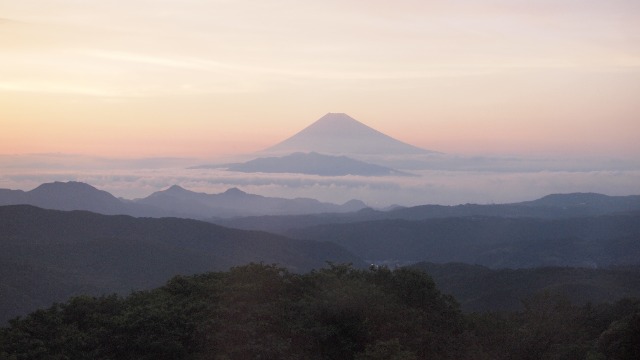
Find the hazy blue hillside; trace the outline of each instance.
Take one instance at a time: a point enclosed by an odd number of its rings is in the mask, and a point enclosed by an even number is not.
[[[578,218],[552,219],[479,217],[440,218],[417,221],[401,220],[386,220],[341,224],[329,224],[289,230],[289,236],[309,240],[332,241],[343,246],[361,258],[374,263],[405,264],[409,262],[426,261],[441,263],[450,262],[460,262],[483,265],[495,268],[503,267],[572,266],[598,267],[613,265],[640,264],[640,214],[628,214]]]
[[[337,223],[349,223],[380,220],[421,220],[435,218],[482,216],[517,218],[565,218],[636,212],[640,211],[640,195],[624,196],[611,196],[589,193],[570,193],[568,194],[553,194],[533,201],[505,204],[465,204],[452,206],[434,205],[425,205],[410,207],[400,207],[387,211],[380,211],[372,209],[363,209],[357,212],[342,214],[318,214],[291,216],[263,216],[213,220],[222,225],[241,229],[262,230],[277,233],[285,233],[289,230],[317,225]]]
[[[122,214],[143,217],[177,217],[199,219],[271,214],[284,215],[334,212],[339,213],[356,211],[367,206],[362,202],[354,199],[343,204],[328,203],[309,198],[300,198],[290,199],[264,196],[246,193],[234,187],[222,193],[216,194],[201,193],[188,190],[176,185],[154,193],[145,198],[132,200],[119,199],[107,192],[98,189],[85,182],[63,182],[45,183],[30,191],[0,189],[0,205],[14,205],[27,204],[49,209],[64,210],[85,210],[108,215]]]
[[[355,211],[367,206],[360,201],[353,200],[341,205],[323,202],[314,199],[306,198],[284,199],[286,198],[268,197],[247,193],[237,188],[232,188],[220,194],[210,194],[190,191],[179,186],[175,185],[165,190],[156,192],[145,198],[134,200],[138,204],[148,205],[167,211],[176,211],[187,217],[201,219],[215,217],[224,217],[245,216],[249,214],[300,214],[334,212],[339,213]]]
[[[132,290],[157,286],[174,275],[226,269],[251,262],[277,263],[294,271],[304,271],[325,266],[327,261],[360,263],[359,259],[333,243],[295,240],[262,232],[234,230],[200,221],[174,218],[136,218],[128,216],[108,216],[82,211],[68,212],[42,209],[30,206],[1,206],[0,211],[0,287],[3,291],[0,300],[0,322],[12,317],[76,294],[126,293]]]
[[[0,190],[0,205],[4,205],[27,204],[45,208],[64,210],[85,210],[109,214],[130,214],[130,209],[118,199],[107,192],[99,190],[87,184],[79,182],[55,182],[51,183],[45,183],[30,191],[12,190],[4,189]]]

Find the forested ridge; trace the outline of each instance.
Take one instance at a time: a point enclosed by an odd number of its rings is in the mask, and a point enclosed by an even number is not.
[[[163,286],[153,290],[135,292],[125,297],[114,295],[97,297],[81,296],[10,321],[9,327],[0,329],[0,359],[359,359],[635,359],[640,350],[640,299],[625,299],[606,304],[573,305],[567,300],[549,293],[542,293],[525,300],[522,311],[464,314],[454,298],[441,293],[427,274],[419,269],[375,267],[363,271],[347,265],[336,265],[302,274],[294,273],[275,265],[251,264],[226,271],[175,277]]]
[[[63,301],[74,295],[95,295],[114,293],[125,295],[134,290],[151,289],[160,286],[174,276],[227,270],[231,267],[254,262],[277,263],[293,271],[303,272],[326,265],[326,261],[358,263],[359,259],[337,245],[327,242],[300,241],[259,231],[241,231],[194,220],[173,218],[136,218],[122,215],[110,216],[83,211],[62,211],[42,209],[26,205],[0,206],[0,325],[4,325],[8,319]]]

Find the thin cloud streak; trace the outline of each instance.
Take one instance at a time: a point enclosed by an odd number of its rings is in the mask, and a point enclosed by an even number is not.
[[[62,94],[67,94],[91,96],[102,97],[118,97],[124,94],[114,91],[110,91],[105,88],[95,88],[79,85],[75,85],[67,83],[59,82],[27,81],[18,81],[14,82],[8,81],[0,81],[0,91],[11,92],[39,93]],[[133,96],[129,92],[128,97]]]

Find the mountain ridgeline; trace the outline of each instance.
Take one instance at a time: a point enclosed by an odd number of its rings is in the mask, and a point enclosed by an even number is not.
[[[390,210],[384,211],[365,208],[355,212],[340,214],[311,214],[288,216],[267,215],[215,220],[217,224],[243,229],[262,230],[279,233],[285,233],[291,229],[303,228],[319,225],[364,222],[386,220],[402,220],[415,221],[439,218],[483,217],[518,218],[556,219],[607,215],[640,213],[640,195],[618,196],[611,196],[593,193],[572,193],[568,194],[552,194],[536,200],[504,204],[468,204],[448,206],[442,205],[422,205],[411,207],[396,207]]]
[[[128,200],[119,198],[85,183],[71,181],[46,183],[30,191],[0,189],[0,206],[25,204],[54,210],[84,210],[109,215],[121,214],[142,217],[177,217],[212,220],[221,225],[245,229],[283,233],[291,229],[333,223],[347,223],[395,219],[410,220],[467,216],[556,218],[580,217],[640,211],[640,195],[612,196],[590,193],[556,194],[546,196],[537,200],[506,204],[481,205],[469,204],[452,206],[428,205],[409,207],[398,207],[387,211],[375,210],[358,200],[351,200],[343,204],[332,204],[308,198],[287,199],[250,194],[234,187],[216,195],[191,191],[175,185],[140,199]]]
[[[176,185],[154,193],[145,198],[132,200],[119,199],[107,192],[99,190],[89,184],[71,181],[46,183],[30,191],[0,189],[0,205],[13,205],[26,204],[49,209],[64,210],[85,210],[108,215],[122,214],[140,217],[178,217],[198,219],[274,214],[287,215],[331,212],[332,213],[351,212],[367,207],[362,201],[352,200],[340,205],[322,202],[308,198],[286,199],[249,194],[234,187],[220,194],[209,194],[190,191]]]

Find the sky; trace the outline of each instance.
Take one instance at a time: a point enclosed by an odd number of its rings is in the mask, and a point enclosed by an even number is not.
[[[287,138],[329,112],[343,112],[384,133],[417,146],[451,154],[495,154],[550,156],[599,156],[640,158],[640,2],[636,0],[462,0],[442,1],[318,0],[110,0],[0,0],[0,154],[79,154],[107,157],[189,157],[206,158],[258,151]]]

